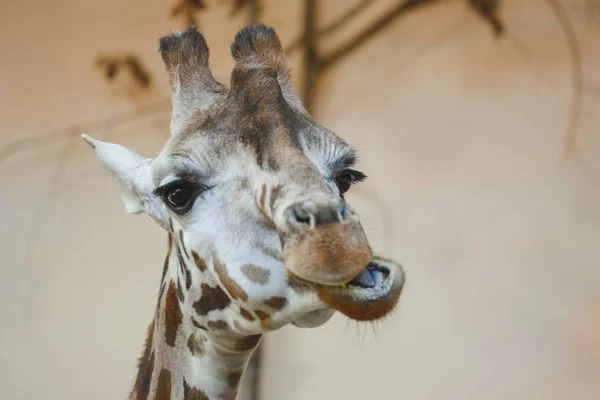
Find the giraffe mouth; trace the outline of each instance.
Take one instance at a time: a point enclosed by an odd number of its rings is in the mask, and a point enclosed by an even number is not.
[[[402,267],[393,261],[375,258],[357,275],[346,284],[334,286],[317,285],[317,292],[320,299],[330,307],[355,320],[370,321],[382,318],[390,312],[397,304],[405,281],[405,275]]]
[[[374,288],[381,285],[387,278],[390,274],[390,270],[373,262],[371,262],[354,278],[346,285],[364,288]]]

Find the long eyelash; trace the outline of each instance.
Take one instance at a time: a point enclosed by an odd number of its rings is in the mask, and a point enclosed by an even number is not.
[[[356,170],[350,169],[346,169],[344,172],[348,173],[350,175],[352,184],[363,182],[367,177],[367,175],[362,172]]]
[[[155,189],[154,188],[153,194],[156,196],[164,197],[168,191],[174,188],[175,187],[182,186],[193,187],[196,185],[188,181],[180,180],[176,180],[166,184]]]

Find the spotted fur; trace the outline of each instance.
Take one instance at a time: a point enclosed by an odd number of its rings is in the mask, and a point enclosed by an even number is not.
[[[207,266],[206,263],[196,252],[192,251],[192,255],[194,259],[195,263],[195,264],[201,272],[203,272],[207,270]]]
[[[256,283],[262,285],[266,285],[269,281],[271,275],[271,271],[262,267],[251,264],[246,264],[241,267],[241,270],[244,274],[251,282]]]
[[[143,354],[140,358],[138,364],[138,373],[133,391],[132,390],[131,399],[136,400],[147,400],[149,392],[152,376],[154,369],[155,354],[152,350],[152,346],[154,331],[154,320],[148,328],[147,337]]]
[[[242,307],[240,307],[240,315],[245,319],[249,321],[253,321],[256,319],[249,311]]]
[[[213,255],[213,260],[215,271],[225,288],[228,292],[231,297],[235,300],[239,299],[243,301],[248,301],[248,295],[240,285],[234,280],[230,276],[227,269],[223,263],[219,259],[217,255]]]
[[[185,380],[185,378],[183,382],[184,390],[184,400],[209,400],[208,396],[201,390],[189,386]]]
[[[191,354],[195,356],[200,356],[204,353],[203,344],[206,340],[204,336],[200,334],[195,333],[191,333],[193,334],[190,334],[187,342],[187,346]]]
[[[231,305],[231,300],[223,290],[219,287],[212,287],[207,284],[202,283],[201,287],[202,293],[200,298],[192,305],[198,315],[202,316],[207,315],[211,311],[223,310]]]
[[[157,400],[171,400],[172,384],[171,372],[167,369],[163,368],[160,372],[157,383],[156,392],[154,399]]]
[[[165,308],[165,342],[170,346],[175,346],[178,331],[182,321],[182,314],[179,301],[178,301],[176,293],[175,284],[172,280],[168,287]]]
[[[172,88],[171,136],[158,156],[150,160],[118,145],[105,143],[83,136],[115,179],[127,212],[147,214],[169,233],[167,254],[163,267],[158,301],[130,400],[178,400],[235,399],[244,367],[263,334],[290,323],[311,328],[325,323],[335,310],[361,321],[382,318],[397,304],[405,277],[399,264],[373,256],[358,217],[345,200],[339,183],[340,175],[361,181],[366,175],[350,170],[356,162],[355,150],[345,141],[313,120],[305,111],[293,88],[289,67],[278,37],[272,29],[261,25],[241,29],[230,48],[235,62],[228,88],[215,80],[209,67],[209,49],[203,37],[194,27],[159,39],[159,48]],[[372,263],[386,267],[377,271],[388,274],[379,286],[363,290],[348,283]],[[169,201],[173,189],[179,189],[184,204],[174,205]]]
[[[275,296],[265,300],[264,304],[277,311],[279,311],[286,307],[288,303],[288,299],[284,297],[281,297]]]

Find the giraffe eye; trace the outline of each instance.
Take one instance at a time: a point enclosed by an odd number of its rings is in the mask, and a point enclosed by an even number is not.
[[[339,190],[340,194],[344,194],[345,193],[349,190],[352,184],[352,177],[347,173],[343,173],[336,177],[336,184]]]
[[[168,184],[155,190],[155,194],[161,197],[165,203],[170,209],[179,214],[182,214],[188,211],[192,206],[196,197],[205,189],[204,186],[198,185],[183,181],[177,181]]]
[[[178,208],[183,207],[188,203],[191,198],[192,194],[192,190],[188,187],[176,187],[167,193],[167,201],[173,206]]]
[[[366,177],[366,175],[359,171],[354,170],[350,169],[346,169],[339,174],[335,177],[335,181],[341,195],[347,192],[353,184],[363,181]]]

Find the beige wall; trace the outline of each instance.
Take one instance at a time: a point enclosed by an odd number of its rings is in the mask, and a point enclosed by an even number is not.
[[[266,337],[261,399],[536,399],[597,398],[600,394],[600,257],[596,251],[600,242],[600,179],[599,96],[584,92],[579,144],[582,162],[562,162],[562,144],[570,102],[570,68],[565,41],[547,4],[541,0],[507,0],[503,13],[510,33],[501,41],[493,41],[488,28],[456,1],[401,18],[388,30],[326,73],[319,89],[318,120],[357,146],[362,156],[361,166],[371,178],[350,196],[372,238],[375,250],[402,261],[409,275],[402,302],[393,317],[377,325],[377,332],[339,317],[319,330],[287,328]],[[21,153],[0,162],[2,220],[0,231],[2,247],[0,399],[124,399],[132,382],[145,331],[153,311],[166,238],[149,218],[126,215],[113,185],[79,139]],[[167,19],[169,1],[58,1],[3,2],[0,11],[0,38],[2,49],[0,147],[66,125],[85,122],[134,108],[133,102],[109,89],[91,65],[97,53],[137,49],[155,75],[155,89],[140,102],[149,104],[166,97],[168,83],[156,50],[157,37],[179,26]],[[158,151],[167,133],[168,107],[93,134],[101,139],[118,141],[150,157]],[[581,40],[586,86],[600,86],[599,21],[582,17],[583,1],[564,1]],[[227,47],[242,19],[223,23],[227,11],[220,9],[204,21],[216,76],[225,82],[232,66]],[[264,20],[277,28],[285,43],[297,35],[300,1],[268,5]],[[323,21],[331,20],[351,2],[323,0]],[[352,26],[322,45],[329,50],[357,29]],[[56,179],[54,172],[64,154],[69,158]],[[382,11],[393,2],[379,1],[374,12]]]

